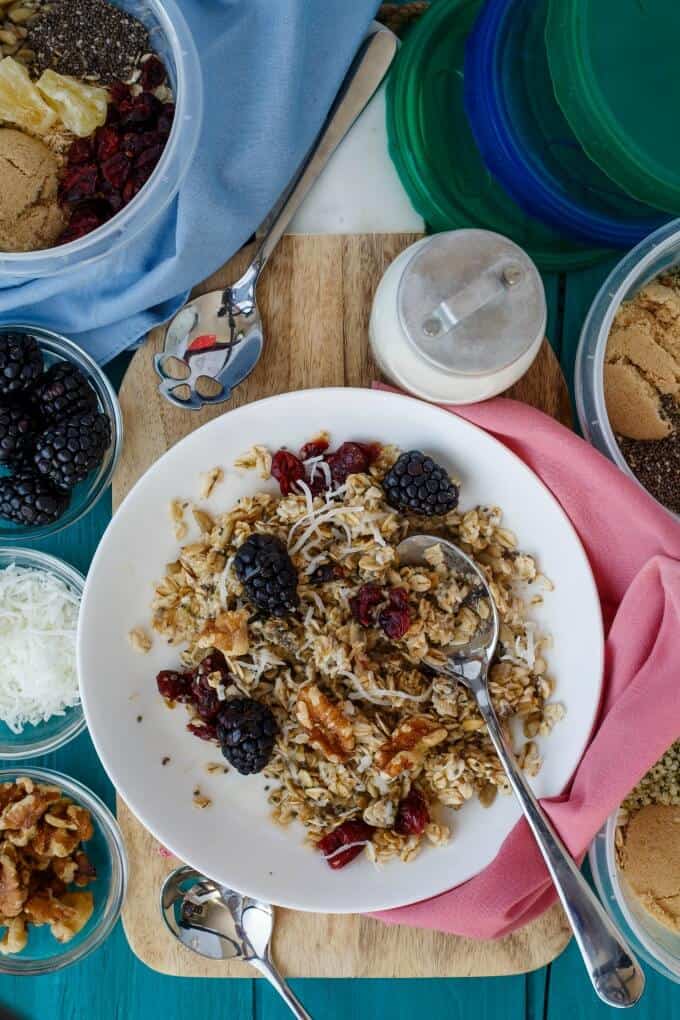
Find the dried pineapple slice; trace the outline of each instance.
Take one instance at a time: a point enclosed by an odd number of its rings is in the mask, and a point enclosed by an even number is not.
[[[106,121],[109,92],[104,88],[85,84],[72,77],[61,75],[50,69],[42,73],[36,84],[37,88],[45,100],[54,110],[65,127],[75,135],[81,137],[88,137]]]
[[[57,119],[56,113],[44,100],[31,80],[26,68],[10,57],[0,60],[0,120],[17,126],[32,134],[42,135],[48,132]]]

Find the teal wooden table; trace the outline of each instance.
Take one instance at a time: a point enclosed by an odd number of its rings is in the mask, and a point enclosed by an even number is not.
[[[198,1020],[281,1020],[290,1014],[264,982],[243,980],[217,981],[162,977],[141,964],[130,951],[120,923],[108,942],[83,963],[57,975],[34,978],[0,977],[0,1020],[183,1020],[194,1017]],[[417,1016],[426,1020],[564,1020],[596,1020],[610,1012],[594,998],[573,942],[550,967],[525,976],[487,979],[411,980],[299,980],[293,985],[316,1020],[333,1020],[386,1018],[401,1020]],[[549,335],[569,381],[573,379],[573,363],[580,327],[589,304],[610,266],[602,266],[567,277],[545,277],[550,308]],[[53,539],[35,545],[67,560],[85,572],[110,516],[110,499],[104,498],[83,521]],[[115,794],[100,765],[86,733],[68,747],[35,763],[78,777],[113,807]],[[633,1014],[640,1020],[664,1020],[680,1016],[680,988],[647,970],[647,992]],[[122,356],[109,366],[110,377],[118,386],[129,359]]]

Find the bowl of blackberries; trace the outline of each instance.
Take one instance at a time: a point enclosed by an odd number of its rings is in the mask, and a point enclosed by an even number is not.
[[[92,359],[73,342],[50,331],[32,326],[0,325],[0,540],[7,542],[45,537],[65,528],[88,512],[109,486],[122,443],[122,419],[115,392],[105,375]]]

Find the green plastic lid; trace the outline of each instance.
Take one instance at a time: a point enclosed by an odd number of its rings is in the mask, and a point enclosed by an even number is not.
[[[570,239],[524,213],[487,171],[470,130],[463,104],[463,74],[466,40],[481,5],[481,0],[438,0],[410,31],[390,72],[387,91],[387,119],[390,153],[403,184],[418,212],[435,232],[464,228],[483,228],[507,236],[522,247],[543,270],[558,271],[584,267],[610,255],[612,251],[586,245]]]
[[[546,46],[555,95],[570,125],[589,157],[615,182],[636,199],[676,215],[680,214],[680,132],[677,127],[680,104],[680,76],[678,69],[680,46],[680,0],[550,0],[546,34]]]

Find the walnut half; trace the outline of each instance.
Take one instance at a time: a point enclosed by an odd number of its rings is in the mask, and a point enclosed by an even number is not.
[[[401,723],[393,732],[389,741],[379,747],[375,756],[375,762],[378,768],[391,777],[395,777],[406,771],[414,772],[421,766],[428,750],[446,739],[447,730],[425,716],[414,716]]]
[[[314,684],[302,689],[299,694],[296,709],[297,719],[310,736],[310,742],[329,762],[340,763],[346,761],[355,746],[355,741],[352,723],[336,705]]]
[[[198,647],[205,648],[213,647],[228,655],[236,657],[246,654],[249,648],[248,615],[243,609],[234,611],[224,611],[218,614],[216,618],[205,625],[197,642]]]

